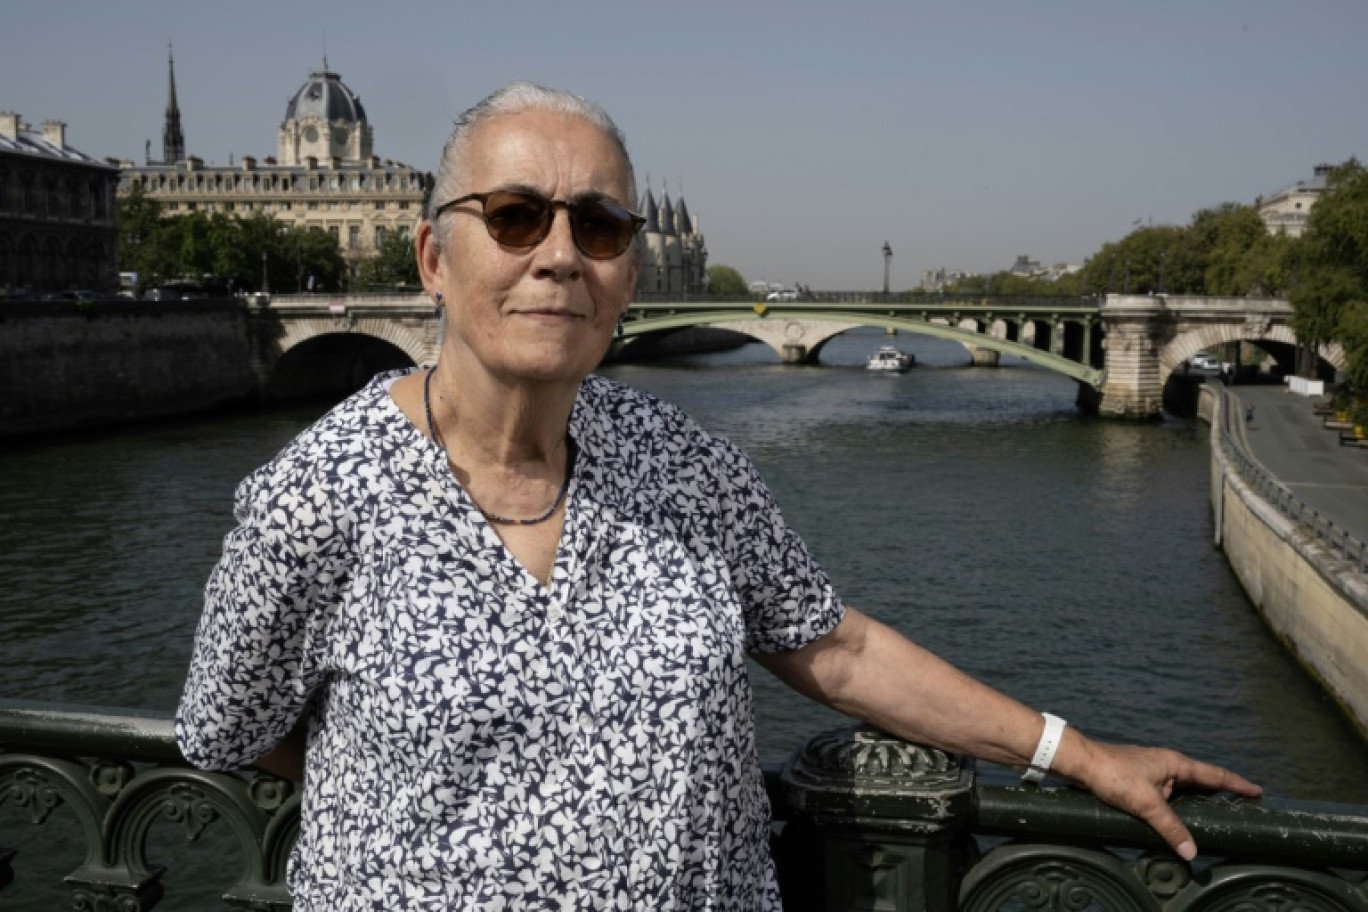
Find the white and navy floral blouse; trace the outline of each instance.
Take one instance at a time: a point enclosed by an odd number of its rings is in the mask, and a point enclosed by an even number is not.
[[[379,378],[324,417],[240,486],[236,504],[238,522],[211,577],[176,729],[182,751],[193,764],[223,770],[248,765],[279,742],[303,713],[310,717],[305,803],[289,876],[296,910],[774,910],[780,905],[767,845],[769,811],[757,757],[745,653],[797,649],[837,625],[843,610],[825,574],[781,516],[753,467],[738,450],[655,398],[594,376],[584,382],[569,427],[578,449],[559,550],[548,589],[516,562],[452,476],[443,454],[404,417],[387,392],[394,375]]]

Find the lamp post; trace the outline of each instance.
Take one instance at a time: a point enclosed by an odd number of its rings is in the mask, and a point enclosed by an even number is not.
[[[262,266],[262,280],[261,291],[264,295],[269,293],[269,286],[267,266],[267,261],[268,257],[267,253],[264,249],[261,254]]]
[[[884,261],[883,294],[887,295],[890,291],[890,267],[892,255],[891,247],[887,239],[883,246],[882,250]]]

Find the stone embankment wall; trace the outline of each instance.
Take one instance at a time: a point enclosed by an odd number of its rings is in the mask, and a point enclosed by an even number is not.
[[[0,439],[50,432],[91,428],[198,411],[251,396],[256,388],[244,310],[237,301],[142,302],[122,301],[0,303]]]
[[[1341,706],[1363,735],[1368,738],[1368,577],[1300,523],[1293,521],[1262,497],[1237,473],[1222,448],[1220,438],[1221,417],[1219,397],[1203,395],[1202,409],[1212,422],[1212,498],[1217,540],[1246,593],[1273,631],[1299,661]]]

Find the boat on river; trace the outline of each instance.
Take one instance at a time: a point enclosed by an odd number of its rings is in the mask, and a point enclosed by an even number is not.
[[[913,355],[904,352],[892,346],[883,346],[868,359],[867,370],[879,371],[904,372],[910,369],[916,363]]]

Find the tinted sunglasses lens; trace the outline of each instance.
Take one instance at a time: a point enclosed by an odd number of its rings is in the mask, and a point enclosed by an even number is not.
[[[574,209],[572,217],[572,227],[576,244],[584,254],[592,258],[605,259],[616,257],[625,251],[630,244],[636,228],[633,214],[625,209],[605,201],[592,201],[578,204]]]
[[[552,211],[550,202],[539,197],[508,191],[497,191],[489,194],[484,206],[484,219],[489,233],[498,243],[516,247],[527,247],[539,243],[546,235],[550,224]]]

